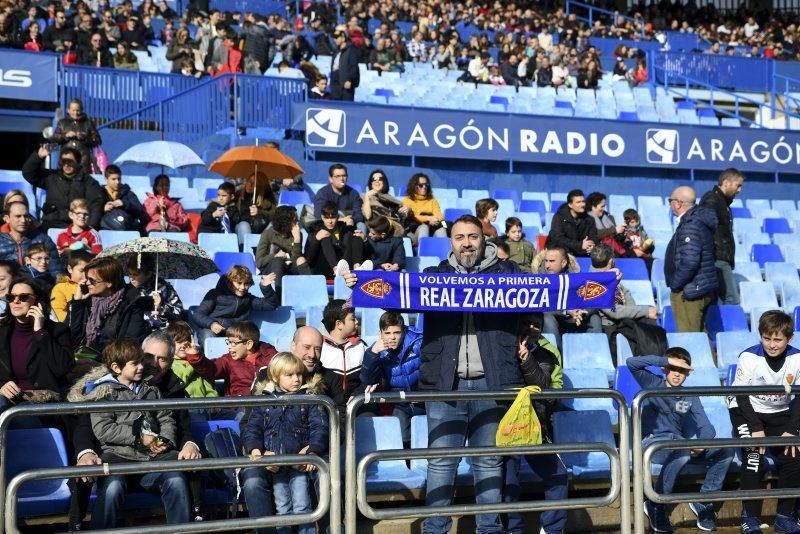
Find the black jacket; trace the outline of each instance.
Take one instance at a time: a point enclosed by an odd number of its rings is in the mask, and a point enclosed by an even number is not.
[[[102,139],[94,124],[94,122],[84,114],[77,120],[67,116],[59,120],[55,131],[48,141],[59,144],[62,147],[68,147],[76,149],[81,153],[81,167],[88,173],[92,172],[91,166],[93,159],[92,149],[101,145]],[[78,136],[70,138],[65,137],[68,132],[75,132]],[[108,66],[113,66],[113,60]]]
[[[75,363],[71,338],[69,329],[65,324],[46,320],[43,329],[33,334],[33,341],[29,354],[27,366],[28,377],[34,389],[50,390],[62,394],[62,400],[68,386],[67,375],[73,368]],[[0,325],[0,385],[13,380],[10,345],[11,336],[14,326],[10,320],[9,324]]]
[[[152,300],[139,297],[137,289],[132,286],[128,286],[118,307],[106,320],[99,334],[90,347],[100,352],[113,340],[122,339],[130,339],[141,343],[150,332],[144,317],[146,312],[152,310]],[[86,328],[91,308],[91,298],[81,300],[74,300],[70,303],[68,319],[74,346],[78,347],[86,343]]]
[[[358,51],[349,43],[342,49],[340,49],[332,59],[331,88],[343,88],[345,81],[351,81],[351,91],[359,86],[360,78],[360,74],[358,64]],[[339,57],[338,69],[333,70],[333,65],[335,65],[337,56]]]
[[[221,219],[214,218],[213,213],[222,206],[212,199],[201,215],[201,222],[197,232],[212,233],[222,233],[222,228]],[[228,216],[230,221],[230,231],[234,233],[236,225],[241,221],[239,209],[234,202],[224,207]]]
[[[563,204],[553,216],[550,229],[549,239],[553,243],[564,248],[570,253],[576,256],[587,256],[588,254],[583,250],[582,245],[584,238],[588,237],[596,244],[599,242],[594,219],[585,213],[580,215],[576,218],[571,215],[569,205]]]
[[[98,229],[103,209],[101,187],[95,179],[82,171],[78,171],[73,178],[65,178],[59,171],[47,169],[42,166],[43,161],[35,151],[22,166],[23,178],[33,186],[46,190],[46,195],[42,218],[42,228],[45,232],[48,228],[67,228],[71,223],[68,214],[71,201],[78,198],[85,198],[89,204],[89,225]]]
[[[78,53],[78,64],[92,67],[96,67],[98,59],[97,55],[100,54],[100,66],[110,68],[114,66],[112,54],[105,48],[99,51],[95,51],[90,48],[79,48]]]
[[[736,242],[734,236],[732,215],[730,207],[733,199],[726,197],[718,186],[714,186],[714,188],[703,195],[700,202],[700,206],[712,209],[716,214],[718,223],[714,234],[715,256],[716,260],[727,262],[733,268],[735,265],[735,252]]]
[[[114,210],[123,210],[130,218],[125,224],[124,230],[138,230],[143,213],[143,208],[141,203],[135,193],[133,192],[128,184],[120,184],[120,188],[116,197],[123,202],[123,206],[110,211],[105,215],[114,215]],[[102,205],[113,200],[105,187],[101,187],[102,197]],[[107,220],[101,220],[101,228],[112,230],[119,230],[116,224],[112,225],[106,225]]]
[[[525,385],[517,353],[518,313],[479,313],[472,313],[481,358],[489,390],[500,390]],[[424,319],[425,325],[421,352],[419,386],[419,391],[453,391],[457,374],[459,346],[461,341],[463,318],[461,313],[453,312],[425,312]],[[478,272],[482,274],[499,273],[517,273],[521,272],[515,262],[501,260]],[[425,273],[456,273],[455,268],[445,259],[438,266],[426,268]]]

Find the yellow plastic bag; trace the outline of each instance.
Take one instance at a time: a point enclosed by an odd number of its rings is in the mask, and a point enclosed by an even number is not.
[[[521,389],[515,400],[500,422],[496,435],[496,446],[501,447],[526,446],[542,444],[542,431],[540,422],[531,401],[531,393],[537,393],[541,391],[538,386],[528,386]]]

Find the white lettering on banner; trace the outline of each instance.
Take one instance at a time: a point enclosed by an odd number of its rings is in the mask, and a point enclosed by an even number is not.
[[[520,147],[522,152],[538,153],[538,150],[535,146],[537,135],[535,131],[526,129],[522,129],[520,132]]]
[[[567,153],[572,155],[576,155],[580,154],[584,152],[586,147],[586,141],[585,137],[581,134],[577,132],[567,132],[566,136],[567,138]]]
[[[705,161],[705,154],[704,154],[698,138],[695,138],[692,143],[688,154],[686,159],[689,160],[693,158],[694,156],[698,156],[701,160]]]
[[[774,145],[762,140],[753,141],[749,147],[743,146],[741,140],[736,140],[727,147],[724,140],[715,138],[708,139],[697,137],[693,138],[686,156],[687,161],[695,159],[705,162],[709,153],[711,161],[729,163],[741,162],[745,163],[752,161],[761,164],[771,162],[780,165],[787,165],[791,164],[800,165],[800,143],[795,143],[794,148],[785,140],[785,136],[781,136]]]
[[[384,124],[384,144],[386,145],[393,144],[399,146],[400,144],[397,139],[397,135],[399,128],[398,124],[394,122],[386,121]]]
[[[722,156],[722,152],[723,144],[721,140],[717,139],[711,139],[711,157],[712,161],[724,161],[724,157]]]
[[[436,127],[434,131],[434,140],[439,147],[444,148],[451,148],[455,145],[456,139],[454,133],[454,128],[449,125],[444,124]],[[440,135],[440,132],[444,130],[449,132],[445,138],[446,142],[442,142]]]
[[[32,82],[31,71],[26,70],[12,69],[4,70],[0,69],[0,86],[15,87],[27,88],[33,86]]]
[[[488,129],[488,136],[489,150],[493,150],[495,142],[502,147],[504,151],[509,152],[509,133],[507,128],[504,128],[502,132],[502,137],[498,136],[496,132],[490,126]]]
[[[417,123],[414,128],[407,144],[407,146],[411,146],[415,142],[421,142],[427,149],[430,145],[419,123]]]
[[[729,161],[731,161],[735,158],[739,158],[743,162],[747,162],[746,156],[740,142],[737,140],[734,144],[729,157]]]
[[[544,142],[542,146],[542,153],[554,152],[558,154],[563,154],[564,152],[559,140],[557,132],[551,130],[547,132]]]
[[[360,144],[364,139],[370,139],[375,145],[379,145],[379,141],[369,120],[365,120],[360,132],[356,140],[356,144]]]

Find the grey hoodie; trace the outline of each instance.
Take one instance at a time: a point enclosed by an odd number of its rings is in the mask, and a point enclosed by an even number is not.
[[[485,376],[472,313],[462,313],[462,332],[459,347],[457,374],[459,378],[466,379]],[[452,250],[448,255],[448,263],[454,268],[457,273],[480,273],[498,262],[497,249],[494,243],[486,242],[482,259],[476,266],[469,270],[458,263],[456,254]]]

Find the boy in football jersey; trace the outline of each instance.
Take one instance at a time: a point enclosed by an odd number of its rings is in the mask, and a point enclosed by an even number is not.
[[[699,439],[713,439],[716,435],[699,398],[695,396],[682,396],[677,392],[674,397],[655,397],[645,402],[642,415],[642,433],[643,447],[657,441],[689,438],[696,434]],[[702,462],[707,468],[701,492],[713,492],[721,489],[733,457],[733,450],[723,448],[699,449],[666,449],[656,454],[653,460],[663,466],[654,488],[660,494],[670,494],[682,469],[689,463]],[[680,388],[692,370],[691,356],[687,350],[681,347],[672,347],[667,350],[664,356],[644,356],[627,358],[626,364],[634,378],[643,389]],[[657,533],[672,533],[672,528],[666,506],[645,501],[645,510],[652,530]],[[688,506],[696,516],[698,529],[705,531],[716,530],[714,508],[712,503],[693,502]],[[647,367],[660,367],[663,374],[654,374]]]
[[[733,386],[792,386],[800,373],[800,351],[789,344],[793,337],[794,327],[792,318],[788,314],[772,309],[761,316],[759,323],[760,344],[747,349],[740,354],[736,375]],[[730,396],[728,402],[735,434],[742,438],[757,438],[769,436],[797,437],[800,427],[800,402],[790,406],[791,395],[786,394]],[[800,454],[797,447],[778,448],[774,449],[778,472],[778,488],[800,488]],[[742,451],[743,464],[740,477],[742,490],[756,489],[760,485],[765,447],[744,447]],[[800,533],[800,527],[793,516],[795,499],[778,499],[774,529],[776,533]],[[759,514],[761,507],[761,501],[748,500],[743,502],[742,534],[761,534]]]

